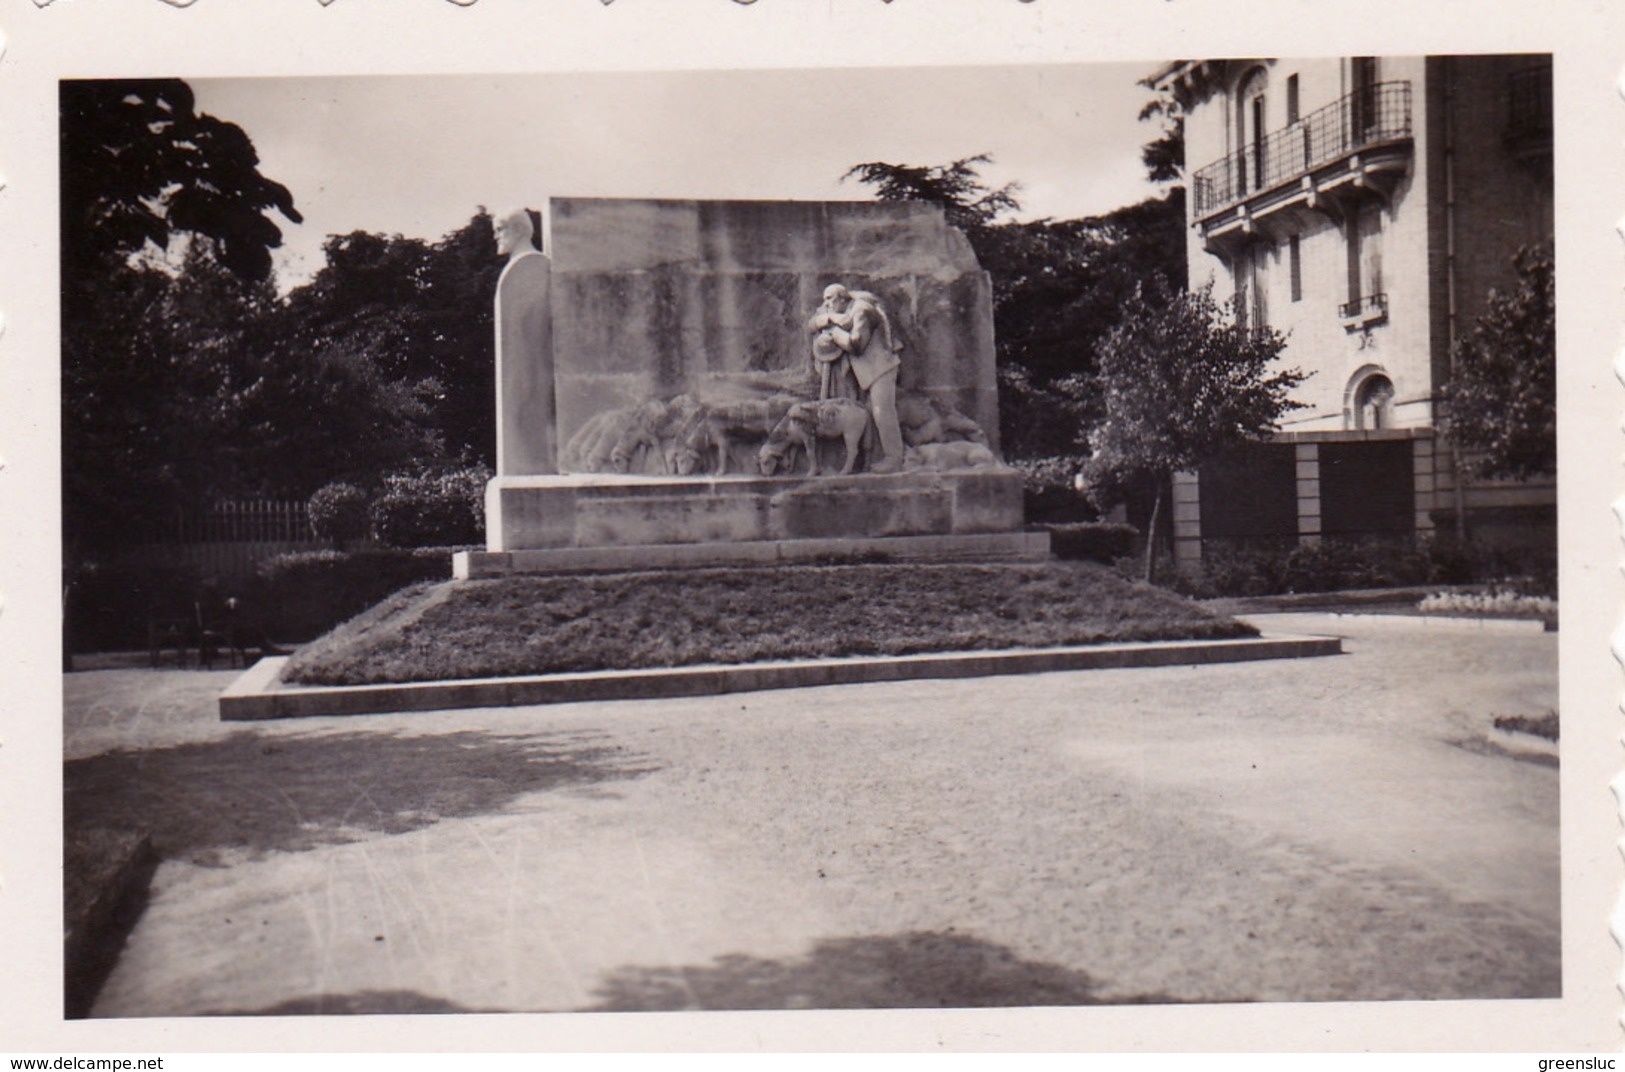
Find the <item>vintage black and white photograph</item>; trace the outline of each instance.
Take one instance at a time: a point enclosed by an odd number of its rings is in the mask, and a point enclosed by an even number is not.
[[[1574,949],[1607,941],[1606,919],[1577,917],[1564,837],[1574,718],[1613,701],[1558,689],[1580,569],[1559,524],[1560,381],[1606,382],[1611,353],[1574,353],[1558,281],[1587,269],[1562,236],[1561,50],[1430,47],[1413,51],[1315,44],[1278,56],[1238,47],[1067,60],[598,70],[232,71],[183,61],[55,71],[55,392],[60,518],[35,568],[60,560],[59,754],[60,975],[36,981],[64,1023],[141,1023],[458,1024],[457,1014],[685,1013],[1249,1008],[1265,1015],[1529,1016],[1577,998]],[[1098,1032],[1076,1046],[1158,1046]]]

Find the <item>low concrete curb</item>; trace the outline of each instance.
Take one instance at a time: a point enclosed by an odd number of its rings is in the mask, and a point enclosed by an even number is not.
[[[145,905],[149,884],[160,861],[149,836],[141,835],[124,852],[115,871],[78,918],[66,920],[64,964],[64,1012],[67,1019],[81,1019],[89,1016],[97,993],[114,967],[126,939]]]
[[[289,685],[278,680],[285,658],[263,659],[231,685],[219,699],[222,720],[252,720],[707,695],[838,684],[989,676],[1075,670],[1206,664],[1341,654],[1341,640],[1335,637],[1263,636],[1245,639],[1149,643],[768,663],[360,686],[328,687]]]
[[[1441,630],[1521,633],[1537,634],[1554,630],[1539,618],[1504,618],[1473,616],[1451,616],[1424,614],[1410,615],[1387,615],[1338,612],[1334,614],[1335,619],[1375,626],[1398,627],[1421,627]]]

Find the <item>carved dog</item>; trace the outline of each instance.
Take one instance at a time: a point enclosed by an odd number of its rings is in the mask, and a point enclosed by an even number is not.
[[[726,472],[733,439],[763,440],[767,437],[799,399],[792,395],[776,394],[765,398],[747,399],[711,405],[705,409],[699,419],[687,422],[677,435],[669,452],[671,468],[681,475],[691,474],[700,467],[706,456],[713,449],[716,454],[715,476]]]
[[[762,476],[773,476],[782,465],[789,470],[787,455],[794,446],[801,446],[808,459],[808,476],[817,476],[817,438],[842,438],[845,446],[845,457],[841,475],[849,474],[855,465],[859,446],[869,419],[867,408],[852,399],[835,398],[814,402],[803,402],[792,406],[771,432],[758,454],[758,466]]]
[[[686,418],[676,430],[666,450],[667,471],[682,476],[691,475],[701,468],[714,450],[716,460],[713,475],[724,475],[727,466],[728,446],[726,435],[708,409],[701,408]]]
[[[963,441],[986,444],[987,436],[977,423],[948,404],[922,395],[912,394],[898,397],[897,406],[901,430],[905,443],[909,446],[940,442]]]
[[[996,468],[999,464],[998,460],[989,448],[982,444],[969,441],[956,440],[911,446],[906,449],[902,466],[904,471],[972,469]]]

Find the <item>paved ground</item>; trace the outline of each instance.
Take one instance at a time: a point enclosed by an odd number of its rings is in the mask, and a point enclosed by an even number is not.
[[[215,722],[211,703],[231,674],[110,669],[67,677],[68,807],[142,823],[165,853],[148,907],[94,1010],[98,1017],[285,1012],[855,1007],[1548,996],[1559,991],[1558,771],[1485,744],[1494,714],[1538,715],[1556,706],[1556,635],[1285,615],[1270,618],[1271,630],[1344,633],[1347,655],[1316,660],[831,687],[723,697],[239,724]]]

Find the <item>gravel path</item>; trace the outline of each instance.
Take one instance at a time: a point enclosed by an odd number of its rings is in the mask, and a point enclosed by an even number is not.
[[[1485,747],[1493,715],[1542,713],[1556,706],[1556,636],[1282,615],[1267,620],[1271,631],[1343,632],[1347,655],[1316,660],[833,687],[711,698],[221,725],[201,700],[230,676],[107,670],[68,676],[69,807],[141,818],[165,854],[148,907],[94,1011],[101,1017],[203,1013],[866,1007],[1555,996],[1559,988],[1557,770]]]

